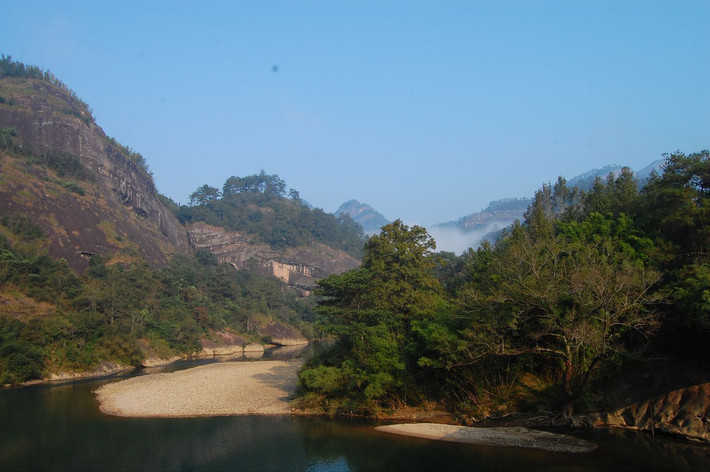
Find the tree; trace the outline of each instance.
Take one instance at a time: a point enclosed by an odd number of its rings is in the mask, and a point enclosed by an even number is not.
[[[631,330],[646,335],[654,325],[654,317],[646,308],[658,298],[650,292],[661,276],[644,263],[644,256],[649,250],[650,240],[637,237],[627,217],[611,220],[594,213],[582,222],[559,223],[555,232],[539,235],[522,226],[516,228],[507,240],[498,247],[489,268],[491,272],[487,284],[470,287],[466,307],[472,324],[465,334],[470,344],[467,350],[473,362],[489,356],[515,356],[523,354],[534,354],[560,360],[565,417],[571,417],[574,401],[584,393],[591,374],[599,365],[624,349],[625,337]]]
[[[434,239],[426,232],[425,228],[416,225],[410,228],[398,220],[382,227],[380,234],[372,236],[364,246],[363,267],[371,271],[373,279],[372,288],[377,307],[396,313],[403,321],[407,322],[425,312],[429,305],[428,298],[431,293],[439,290],[439,285],[433,274],[435,262],[431,254],[436,247]]]
[[[220,198],[221,194],[220,190],[214,187],[205,184],[197,189],[197,190],[190,195],[189,200],[191,206],[204,205],[215,201]]]
[[[359,405],[374,408],[383,403],[393,407],[411,399],[416,386],[414,381],[417,353],[412,350],[412,327],[414,322],[424,318],[435,310],[440,300],[440,288],[434,276],[432,254],[435,243],[422,227],[414,226],[410,228],[399,220],[383,227],[380,234],[372,237],[365,246],[363,264],[360,268],[338,275],[333,275],[320,281],[317,287],[319,324],[327,332],[338,337],[331,353],[318,364],[306,368],[300,376],[304,387],[327,398],[354,399]]]
[[[577,187],[569,188],[564,178],[560,176],[554,186],[547,184],[543,184],[542,188],[536,192],[532,203],[524,215],[525,221],[531,231],[545,233],[552,230],[552,223],[557,220],[571,220],[579,214],[581,205],[580,201],[581,197],[580,192]]]
[[[688,155],[678,152],[665,156],[666,160],[663,166],[663,174],[654,176],[643,189],[639,215],[639,219],[660,249],[655,261],[665,273],[664,289],[669,295],[670,304],[665,311],[663,321],[663,343],[673,355],[683,354],[691,357],[706,356],[710,353],[710,345],[705,341],[710,334],[710,257],[710,151],[704,150]]]
[[[623,167],[618,177],[611,173],[607,177],[605,182],[597,176],[590,191],[584,197],[585,214],[596,212],[604,215],[609,214],[617,215],[621,214],[632,215],[635,211],[635,206],[639,198],[638,182],[629,167]]]

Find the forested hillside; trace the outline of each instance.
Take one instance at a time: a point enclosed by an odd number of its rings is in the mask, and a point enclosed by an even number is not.
[[[312,326],[311,298],[301,296],[311,287],[297,284],[359,265],[359,261],[326,244],[360,254],[364,239],[361,228],[351,221],[308,208],[293,190],[287,199],[283,180],[264,173],[243,178],[230,177],[221,193],[205,186],[192,194],[190,206],[179,208],[173,201],[158,194],[145,159],[137,152],[107,136],[94,121],[90,108],[52,74],[3,55],[0,59],[0,385],[13,384],[57,374],[90,371],[106,365],[138,366],[149,358],[167,359],[198,354],[204,345],[221,344],[226,337],[230,342],[268,344],[270,327],[277,325],[298,340],[317,336]],[[212,252],[187,238],[196,234],[189,224],[201,220],[240,232],[226,235],[248,260],[242,265],[220,261]],[[252,268],[259,256],[269,271]],[[287,276],[291,268],[305,272],[300,278]],[[264,243],[281,249],[265,252]]]
[[[203,251],[193,255],[176,255],[166,267],[154,271],[144,264],[106,264],[107,258],[94,256],[86,275],[79,276],[69,269],[65,261],[58,261],[35,251],[33,243],[42,238],[41,230],[26,219],[14,217],[2,221],[0,228],[0,360],[0,385],[16,383],[41,378],[51,372],[92,370],[103,362],[117,362],[127,366],[139,366],[145,355],[137,341],[142,340],[160,357],[193,355],[200,352],[202,340],[214,338],[216,332],[225,330],[241,334],[246,341],[260,343],[265,341],[259,331],[264,321],[277,320],[298,327],[307,334],[313,335],[309,316],[311,299],[300,297],[275,278],[267,279],[218,263],[211,253]]]
[[[434,242],[423,228],[395,221],[367,242],[361,268],[321,280],[318,291],[318,326],[338,339],[332,349],[303,369],[301,406],[331,413],[354,412],[371,413],[405,406],[438,404],[465,417],[478,418],[524,412],[547,416],[557,414],[567,423],[579,412],[599,411],[610,406],[622,384],[637,396],[708,378],[710,322],[710,156],[707,150],[689,155],[678,153],[667,156],[662,175],[653,177],[641,191],[628,167],[619,174],[597,179],[588,193],[567,186],[563,178],[539,190],[525,215],[525,221],[510,228],[494,246],[487,243],[458,257],[434,252]]]
[[[232,176],[226,180],[221,190],[204,184],[190,195],[190,204],[179,208],[176,213],[179,219],[184,223],[204,222],[231,230],[238,230],[253,236],[254,243],[265,243],[277,248],[309,245],[318,242],[343,251],[355,257],[360,257],[365,240],[362,227],[356,223],[347,215],[334,216],[318,208],[313,209],[301,200],[298,191],[291,189],[286,193],[286,183],[276,175],[267,175],[262,169],[261,173],[242,177]]]

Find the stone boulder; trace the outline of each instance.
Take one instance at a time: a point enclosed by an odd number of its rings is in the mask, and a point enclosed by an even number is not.
[[[594,415],[593,420],[595,426],[603,426],[620,427],[646,431],[658,431],[704,442],[710,442],[710,383],[705,383],[676,390],[608,412]]]
[[[291,326],[275,321],[271,321],[262,326],[259,330],[259,332],[263,337],[268,338],[270,343],[281,346],[298,346],[308,344],[308,340],[299,332]]]
[[[197,357],[239,356],[243,355],[244,351],[244,347],[247,343],[246,339],[227,331],[219,331],[214,333],[212,339],[201,339],[202,349],[197,355]]]

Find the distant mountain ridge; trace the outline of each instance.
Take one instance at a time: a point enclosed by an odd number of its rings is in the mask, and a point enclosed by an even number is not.
[[[534,199],[509,197],[490,202],[486,208],[451,221],[435,224],[428,228],[429,233],[437,240],[437,250],[461,252],[470,247],[476,247],[484,240],[495,240],[503,230],[511,225],[517,220],[522,220],[525,212]],[[378,233],[381,227],[390,222],[370,205],[354,200],[349,200],[341,205],[335,213],[336,215],[347,214],[356,222],[362,226],[366,234],[370,235]],[[624,166],[613,164],[590,170],[566,180],[569,187],[577,187],[584,191],[590,191],[597,176],[605,180],[610,173],[618,178]],[[664,160],[657,160],[634,173],[640,187],[644,185],[654,172],[661,173]]]
[[[470,248],[477,248],[483,240],[493,241],[499,237],[503,230],[511,225],[517,220],[522,220],[527,209],[532,202],[533,198],[505,198],[499,200],[491,201],[485,209],[462,217],[456,220],[434,225],[428,229],[430,233],[436,240],[438,250],[460,253]],[[611,173],[617,178],[620,174],[623,166],[613,164],[597,169],[593,169],[567,180],[568,187],[577,187],[584,191],[590,191],[597,176],[604,179]],[[661,173],[664,160],[657,160],[633,174],[638,180],[639,186],[643,186],[654,172]]]
[[[620,175],[624,166],[613,164],[599,169],[593,169],[582,174],[575,176],[567,181],[568,186],[573,187],[577,187],[582,190],[587,191],[591,189],[596,177],[604,179],[611,173],[616,177]],[[654,171],[660,173],[664,160],[657,160],[638,171],[634,171],[634,175],[638,182],[639,187],[643,187]]]
[[[370,234],[378,233],[381,227],[387,225],[390,221],[380,213],[367,204],[353,199],[344,203],[336,210],[335,215],[339,216],[346,213],[351,218],[362,226],[365,233]]]

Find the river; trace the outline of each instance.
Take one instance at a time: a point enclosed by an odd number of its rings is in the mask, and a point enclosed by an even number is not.
[[[710,470],[710,447],[673,438],[626,431],[604,429],[568,433],[599,444],[597,451],[585,454],[567,454],[518,449],[464,445],[388,435],[373,430],[374,422],[300,417],[263,417],[255,416],[169,419],[118,418],[102,414],[92,391],[102,385],[119,380],[115,377],[58,384],[48,384],[0,391],[0,470],[89,470],[93,471],[114,470],[345,471],[444,471],[448,470],[487,471],[515,470],[538,471],[645,471]],[[198,365],[200,361],[180,363],[168,369],[173,370]]]

